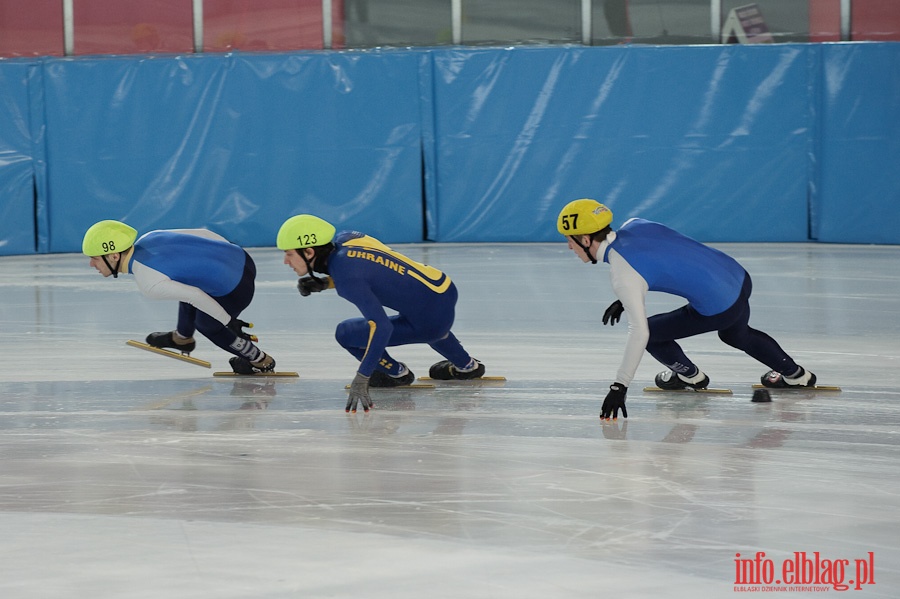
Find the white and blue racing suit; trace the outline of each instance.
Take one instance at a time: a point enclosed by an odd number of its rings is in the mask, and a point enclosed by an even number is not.
[[[251,361],[258,360],[263,353],[250,341],[239,337],[227,325],[249,305],[255,292],[256,267],[251,257],[240,247],[229,242],[221,236],[205,229],[184,229],[180,230],[159,230],[146,233],[136,241],[126,270],[132,273],[142,294],[152,299],[173,299],[179,301],[178,334],[191,338],[196,329],[223,350]]]
[[[625,352],[615,380],[626,387],[630,385],[645,349],[660,362],[677,373],[693,377],[698,371],[675,340],[715,330],[722,341],[744,352],[774,370],[791,376],[799,367],[770,335],[748,326],[750,314],[749,299],[752,289],[751,277],[738,262],[726,254],[683,235],[661,224],[634,217],[626,222],[618,231],[610,233],[600,245],[597,254],[609,265],[612,288],[623,305],[628,319],[629,329]],[[688,304],[673,311],[647,318],[645,300],[648,291],[660,291],[688,299]]]

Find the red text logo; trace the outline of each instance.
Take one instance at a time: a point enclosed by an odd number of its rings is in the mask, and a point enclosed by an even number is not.
[[[737,553],[734,560],[735,568],[735,591],[805,591],[824,591],[832,589],[837,591],[860,590],[866,585],[875,585],[874,552],[868,552],[866,557],[851,559],[831,559],[823,557],[819,552],[795,552],[790,556],[778,562],[767,557],[765,552],[760,551],[751,557]]]

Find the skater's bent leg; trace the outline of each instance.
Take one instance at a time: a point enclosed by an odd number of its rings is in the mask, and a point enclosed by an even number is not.
[[[726,344],[742,351],[748,355],[772,369],[788,376],[794,375],[800,368],[772,337],[761,331],[749,327],[750,310],[749,299],[752,292],[752,281],[747,274],[740,296],[733,306],[722,315],[723,319],[727,319],[728,323],[718,328],[718,336]]]
[[[234,355],[252,362],[259,360],[264,357],[263,352],[252,342],[239,337],[224,324],[202,312],[198,312],[196,321],[197,330],[218,347]]]
[[[692,376],[698,373],[699,369],[685,354],[680,346],[675,340],[700,334],[714,329],[708,318],[700,314],[691,305],[687,305],[667,313],[655,315],[648,319],[650,335],[646,349],[648,353],[661,363],[675,372],[687,376]]]
[[[198,331],[223,350],[253,362],[263,356],[263,352],[250,341],[240,338],[224,324],[204,313],[186,304],[182,304],[186,312],[189,307],[195,314],[193,321]],[[234,289],[226,295],[212,298],[233,318],[237,318],[250,304],[254,295],[256,270],[255,265],[251,257],[245,251],[245,262],[242,277]]]
[[[238,317],[250,304],[255,294],[255,281],[256,271],[255,264],[250,256],[245,251],[245,262],[242,277],[234,289],[226,295],[220,296],[214,298],[227,313],[234,318]]]
[[[370,330],[368,323],[365,319],[359,318],[342,321],[336,326],[335,333],[335,338],[339,345],[360,361],[364,355],[368,342]]]
[[[684,353],[679,344],[674,341],[665,342],[648,343],[647,348],[647,352],[662,364],[677,373],[687,376],[693,376],[700,370]]]
[[[774,370],[788,376],[792,376],[799,370],[799,366],[780,346],[774,339],[764,332],[751,328],[744,322],[718,332],[720,339],[727,344],[740,350]]]
[[[196,329],[195,321],[197,313],[197,309],[189,303],[183,302],[179,302],[178,318],[176,330],[181,337],[189,338],[193,336]]]
[[[444,337],[429,344],[435,351],[448,360],[459,369],[465,369],[470,363],[472,358],[457,339],[452,332],[448,332]]]
[[[363,318],[347,319],[338,324],[335,333],[335,338],[337,342],[360,362],[365,358],[371,332],[369,322]],[[409,342],[403,340],[407,328],[404,318],[395,316],[390,318],[394,329],[388,344],[390,346],[405,344]],[[386,350],[379,359],[378,368],[393,376],[400,374],[403,369],[403,365],[392,357]],[[402,342],[395,342],[398,338]]]

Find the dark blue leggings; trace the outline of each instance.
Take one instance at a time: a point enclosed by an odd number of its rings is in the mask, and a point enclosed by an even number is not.
[[[261,351],[250,341],[241,339],[225,325],[186,302],[179,302],[179,309],[177,331],[188,338],[198,331],[223,350],[251,361],[257,360],[261,355]],[[256,266],[251,257],[245,251],[245,260],[242,278],[234,289],[226,295],[212,298],[233,318],[237,317],[252,301],[255,291]]]
[[[681,374],[694,375],[697,367],[686,356],[676,340],[716,330],[720,339],[727,344],[740,350],[772,369],[791,376],[799,367],[771,336],[749,326],[750,309],[749,300],[752,290],[751,275],[746,274],[740,295],[732,306],[720,314],[709,316],[702,315],[689,304],[670,312],[653,316],[648,319],[650,336],[646,350],[662,364]]]
[[[464,368],[470,361],[470,356],[450,330],[455,318],[455,308],[457,293],[455,286],[451,285],[450,289],[435,298],[439,301],[411,315],[398,314],[389,318],[393,327],[392,332],[387,344],[390,347],[418,343],[426,343],[439,354],[460,368]],[[336,341],[361,362],[365,355],[369,340],[370,330],[367,318],[354,318],[339,323],[335,332]],[[381,356],[377,368],[393,375],[400,373],[400,364],[385,351]]]

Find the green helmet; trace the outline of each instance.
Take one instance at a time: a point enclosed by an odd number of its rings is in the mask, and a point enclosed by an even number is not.
[[[326,221],[313,215],[302,214],[291,217],[284,222],[278,232],[276,244],[278,249],[287,250],[306,248],[325,245],[332,241],[336,231],[335,227]]]
[[[87,230],[83,239],[82,250],[84,254],[91,257],[111,254],[119,252],[124,252],[133,245],[137,237],[137,230],[122,222],[113,220],[104,220],[96,223]]]
[[[557,226],[559,233],[565,236],[590,235],[599,231],[610,225],[613,219],[613,213],[605,206],[593,199],[578,199],[569,203],[563,208],[558,217]]]

